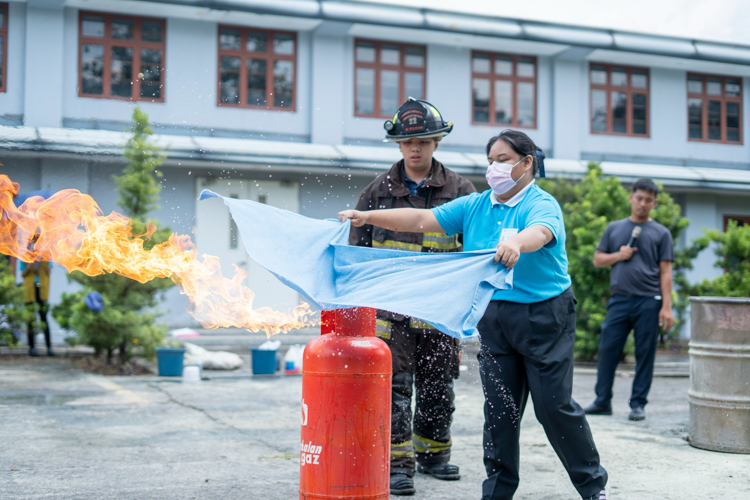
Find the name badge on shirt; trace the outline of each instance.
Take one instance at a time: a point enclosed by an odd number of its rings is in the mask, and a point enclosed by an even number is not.
[[[509,238],[517,234],[518,234],[519,230],[518,228],[504,228],[501,232],[500,238],[500,242],[504,241]]]

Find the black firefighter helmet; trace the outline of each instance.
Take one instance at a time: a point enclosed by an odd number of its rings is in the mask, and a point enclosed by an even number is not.
[[[441,138],[450,133],[453,127],[453,122],[446,123],[437,109],[428,102],[410,97],[397,111],[393,119],[385,122],[384,127],[387,132],[385,142],[397,142],[407,140],[413,137],[428,138]]]

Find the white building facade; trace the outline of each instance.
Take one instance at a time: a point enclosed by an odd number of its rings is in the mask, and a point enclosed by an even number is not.
[[[364,3],[326,0],[147,1],[131,0],[28,0],[0,3],[0,171],[21,184],[21,191],[74,188],[93,195],[105,213],[116,208],[112,176],[125,165],[121,152],[134,105],[147,111],[166,153],[161,208],[154,216],[179,233],[192,233],[200,251],[221,256],[227,274],[233,262],[249,270],[257,304],[289,309],[298,298],[248,260],[225,208],[195,201],[204,186],[230,196],[255,199],[317,218],[332,217],[341,209],[354,204],[362,188],[400,157],[394,145],[382,145],[383,123],[408,96],[425,98],[456,124],[435,157],[484,189],[485,145],[489,137],[508,127],[525,130],[546,153],[548,175],[580,177],[588,160],[602,161],[604,172],[629,181],[646,176],[662,182],[692,222],[682,243],[701,234],[703,228],[722,228],[729,218],[750,223],[750,132],[743,123],[750,114],[750,47]],[[165,305],[166,320],[174,326],[193,324],[182,297],[174,290]],[[691,279],[715,276],[714,255],[708,250],[698,257]],[[53,272],[53,299],[69,287],[62,269]]]

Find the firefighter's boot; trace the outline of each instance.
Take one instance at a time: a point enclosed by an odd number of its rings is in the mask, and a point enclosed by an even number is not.
[[[393,495],[407,496],[408,495],[414,495],[416,491],[414,487],[413,479],[404,473],[395,473],[390,475],[390,493]]]
[[[430,464],[418,464],[417,467],[418,472],[431,475],[437,479],[446,480],[456,480],[460,479],[459,468],[458,466],[445,462]]]

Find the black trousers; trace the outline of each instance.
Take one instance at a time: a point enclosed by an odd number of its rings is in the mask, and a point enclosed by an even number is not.
[[[511,500],[519,483],[519,441],[521,420],[530,391],[533,398],[535,414],[574,485],[583,498],[593,496],[603,489],[607,481],[607,472],[601,467],[597,450],[582,408],[572,399],[573,347],[575,336],[575,301],[570,288],[560,295],[542,302],[526,304],[492,300],[478,326],[481,337],[481,348],[478,357],[485,396],[484,461],[488,476],[483,485],[483,500]]]
[[[391,347],[393,362],[391,438],[391,473],[405,473],[411,476],[415,474],[416,462],[427,464],[446,462],[450,460],[452,415],[455,409],[454,401],[453,380],[458,377],[458,341],[434,329],[415,326],[414,320],[407,318],[401,321],[378,321],[378,336]],[[415,410],[412,424],[412,413],[411,406],[413,386],[416,390]]]
[[[48,349],[51,348],[51,338],[49,326],[47,319],[47,315],[49,307],[48,302],[41,299],[39,287],[35,287],[35,302],[27,303],[27,307],[33,307],[36,303],[38,306],[37,311],[41,321],[44,325],[44,332],[46,345]],[[29,348],[35,348],[35,332],[33,322],[29,322],[27,325],[28,339]]]
[[[636,370],[631,392],[630,407],[645,407],[652,382],[655,357],[659,334],[659,314],[663,301],[653,297],[629,296],[616,294],[609,298],[607,315],[603,323],[599,343],[597,383],[595,389],[597,397],[595,403],[599,406],[611,405],[612,391],[616,368],[620,360],[629,332],[634,329],[636,364]]]

